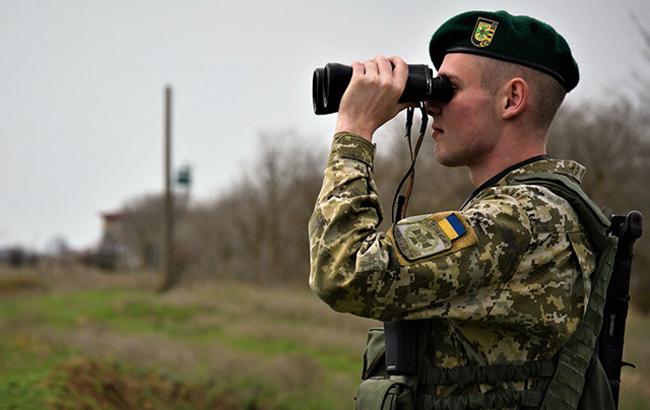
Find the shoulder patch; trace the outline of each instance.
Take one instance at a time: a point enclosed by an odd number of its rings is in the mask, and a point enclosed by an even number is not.
[[[454,251],[470,245],[476,242],[476,236],[462,215],[457,212],[443,212],[430,215],[416,216],[403,219],[392,227],[392,237],[400,252],[409,262],[437,255],[449,250]]]

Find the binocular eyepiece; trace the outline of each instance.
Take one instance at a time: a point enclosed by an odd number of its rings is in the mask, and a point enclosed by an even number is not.
[[[312,88],[314,112],[318,115],[338,112],[341,99],[352,77],[352,67],[336,63],[328,63],[322,68],[318,68],[314,71]],[[426,65],[408,65],[408,76],[405,89],[399,100],[400,103],[410,102],[431,101],[448,102],[453,97],[454,91],[448,78],[444,76],[434,77],[432,69]]]

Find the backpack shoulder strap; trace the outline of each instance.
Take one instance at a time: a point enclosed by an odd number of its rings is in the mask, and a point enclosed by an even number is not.
[[[577,408],[584,388],[587,370],[594,356],[595,346],[603,321],[603,313],[608,285],[613,271],[618,239],[610,231],[611,221],[589,197],[585,194],[580,185],[569,178],[561,175],[549,173],[538,173],[515,177],[516,183],[523,184],[540,185],[548,188],[554,193],[568,201],[580,218],[598,255],[598,261],[596,269],[592,276],[592,288],[584,317],[576,332],[558,352],[556,369],[547,389],[541,409],[570,410]]]

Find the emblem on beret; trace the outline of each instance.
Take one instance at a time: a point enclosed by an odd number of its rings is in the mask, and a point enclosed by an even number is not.
[[[481,17],[480,16],[477,20],[471,39],[472,44],[479,48],[483,48],[488,46],[491,44],[493,37],[498,25],[498,22]]]

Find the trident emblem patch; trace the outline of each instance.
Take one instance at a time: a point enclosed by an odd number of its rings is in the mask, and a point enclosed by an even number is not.
[[[498,25],[498,22],[484,18],[480,17],[477,20],[471,39],[472,44],[479,48],[483,48],[488,46],[491,44],[493,37]]]

